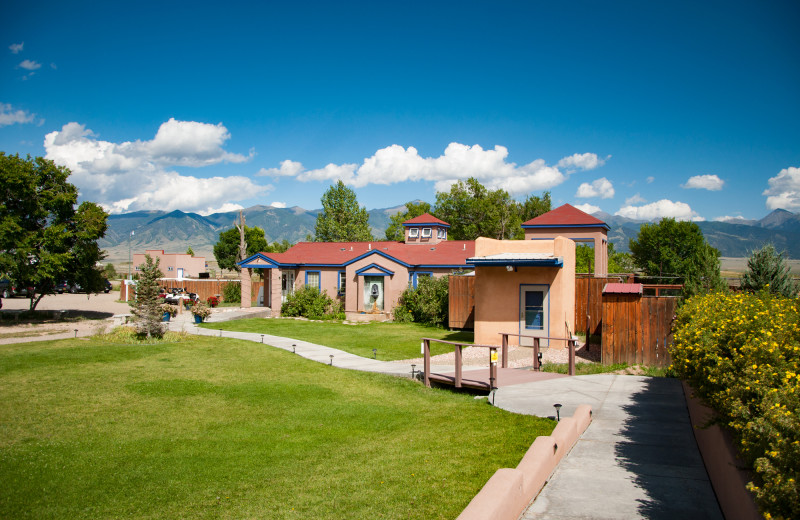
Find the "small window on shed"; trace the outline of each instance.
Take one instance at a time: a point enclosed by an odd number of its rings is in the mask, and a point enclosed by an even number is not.
[[[422,231],[422,236],[423,238],[427,238],[432,236],[432,232],[431,228],[423,228]]]

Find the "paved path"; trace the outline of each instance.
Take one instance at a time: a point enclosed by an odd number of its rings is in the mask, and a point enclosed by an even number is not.
[[[573,449],[560,464],[538,497],[520,518],[525,520],[540,519],[721,519],[722,515],[702,461],[691,427],[680,381],[673,379],[603,374],[551,380],[502,388],[496,391],[495,406],[514,412],[546,416],[555,416],[554,403],[561,403],[561,416],[569,416],[579,404],[590,404],[593,411],[593,421]]]
[[[504,387],[497,390],[494,399],[495,406],[509,411],[546,417],[555,415],[554,403],[561,403],[561,416],[570,416],[579,404],[589,404],[593,411],[593,421],[571,452],[562,461],[538,497],[519,519],[723,519],[693,435],[680,381],[673,379],[603,374],[553,379]],[[322,363],[330,363],[343,368],[410,377],[411,365],[367,359],[332,348],[282,337],[263,335],[263,342]],[[190,320],[191,315],[187,313],[170,323],[170,329],[217,337],[220,331],[196,327]],[[222,336],[261,342],[262,334],[223,331]],[[211,323],[246,316],[247,310],[212,314]],[[432,366],[433,371],[453,370],[448,366]]]

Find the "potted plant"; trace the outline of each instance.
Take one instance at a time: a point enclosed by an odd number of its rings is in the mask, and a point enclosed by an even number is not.
[[[167,304],[162,304],[159,306],[163,313],[162,321],[169,322],[171,317],[176,316],[178,310],[175,306]]]
[[[207,304],[211,307],[213,308],[219,305],[219,298],[216,296],[209,296],[207,300]]]
[[[183,298],[182,301],[183,304],[185,309],[188,310],[192,309],[193,306],[195,302],[192,299],[188,298]]]
[[[195,323],[202,323],[204,319],[208,317],[211,313],[211,309],[207,306],[201,303],[199,303],[191,308],[191,311],[194,316]]]

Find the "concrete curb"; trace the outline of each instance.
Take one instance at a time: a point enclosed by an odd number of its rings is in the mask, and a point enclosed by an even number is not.
[[[695,438],[718,502],[726,520],[753,520],[762,518],[754,501],[754,496],[745,488],[751,477],[746,470],[740,469],[743,465],[739,459],[729,434],[716,424],[707,424],[714,416],[714,411],[703,404],[701,400],[695,396],[694,390],[683,380],[684,393]]]
[[[517,520],[529,504],[538,494],[559,463],[572,448],[591,422],[592,411],[590,406],[585,404],[577,407],[572,417],[562,419],[550,435],[537,437],[518,465],[516,469],[506,468],[499,469],[489,480],[456,520]]]

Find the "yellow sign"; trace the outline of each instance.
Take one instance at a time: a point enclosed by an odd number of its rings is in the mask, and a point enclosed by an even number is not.
[[[494,364],[495,363],[497,363],[498,359],[498,354],[496,350],[492,350],[490,356],[490,362]]]

